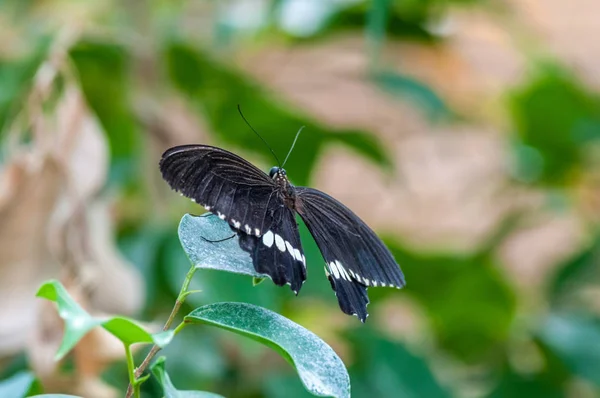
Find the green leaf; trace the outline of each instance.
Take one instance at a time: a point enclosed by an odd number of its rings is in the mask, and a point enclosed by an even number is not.
[[[165,369],[165,356],[158,358],[151,366],[151,370],[155,377],[156,377],[163,388],[165,398],[222,398],[221,395],[209,392],[199,391],[189,391],[177,390],[172,383],[170,378]]]
[[[553,306],[563,308],[567,306],[573,308],[577,307],[581,309],[582,305],[581,291],[586,289],[586,287],[592,288],[600,283],[600,270],[598,266],[600,262],[600,237],[596,237],[596,241],[581,252],[568,259],[560,265],[549,286],[549,295]]]
[[[55,357],[58,360],[65,356],[90,330],[97,326],[101,326],[120,340],[125,344],[144,343],[156,344],[162,347],[169,343],[173,336],[172,331],[163,332],[156,334],[150,334],[132,320],[122,317],[113,317],[106,319],[94,318],[91,316],[73,300],[61,283],[55,280],[51,280],[43,284],[38,291],[37,296],[57,303],[59,316],[65,321],[65,331],[62,343]]]
[[[261,278],[253,277],[252,283],[254,287],[255,286],[256,286],[262,283],[266,278]]]
[[[511,370],[508,370],[503,373],[499,383],[487,397],[490,398],[503,398],[507,397],[514,398],[562,398],[566,396],[562,389],[554,383],[546,374],[522,375]]]
[[[130,58],[125,47],[111,43],[103,43],[95,41],[81,41],[69,52],[79,75],[81,86],[87,101],[100,120],[109,142],[111,155],[111,181],[123,182],[135,174],[135,156],[138,152],[140,137],[129,96],[131,89],[130,73],[129,68]]]
[[[551,314],[543,324],[538,334],[541,341],[574,373],[600,386],[600,319],[585,315],[567,314]]]
[[[3,87],[0,91],[0,138],[16,114],[22,111],[28,94],[32,84],[35,73],[46,58],[50,41],[48,37],[44,37],[36,43],[29,43],[28,47],[32,52],[25,57],[17,60],[8,60],[0,59],[0,87]]]
[[[384,43],[386,35],[396,38],[415,40],[426,43],[438,41],[438,34],[428,29],[428,21],[439,16],[439,8],[433,6],[436,2],[424,1],[402,1],[377,0],[369,2],[344,2],[337,13],[331,16],[322,30],[317,34],[320,38],[332,34],[337,34],[341,31],[360,30],[364,31],[371,47],[369,50],[373,53],[379,49]]]
[[[350,370],[353,382],[353,396],[359,397],[382,396],[388,396],[391,391],[402,391],[402,396],[411,397],[448,398],[454,395],[447,388],[440,384],[431,370],[425,358],[413,354],[400,343],[387,340],[368,327],[349,334],[349,339],[354,355],[355,360]]]
[[[36,381],[34,375],[30,372],[24,371],[18,373],[14,375],[8,379],[0,381],[0,397],[10,397],[19,398],[28,396],[30,392],[34,387]]]
[[[555,66],[540,68],[538,75],[517,91],[511,99],[511,109],[520,144],[532,149],[541,157],[541,170],[537,173],[539,182],[554,186],[561,186],[567,183],[585,167],[585,152],[590,140],[600,139],[600,100],[597,95],[591,93],[584,85],[568,73]],[[520,161],[526,165],[527,158]],[[526,155],[533,151],[529,150]]]
[[[419,81],[413,78],[389,71],[376,71],[371,74],[371,78],[376,85],[385,91],[395,96],[413,101],[416,105],[422,108],[430,119],[437,120],[450,117],[451,112],[445,102],[430,87]]]
[[[213,60],[210,56],[186,44],[172,43],[167,46],[165,57],[170,76],[175,86],[187,95],[192,104],[208,121],[212,130],[223,142],[233,146],[262,155],[262,159],[272,165],[275,161],[268,148],[251,132],[237,112],[237,107],[239,103],[245,115],[253,126],[269,144],[280,159],[284,158],[292,143],[295,134],[301,126],[305,127],[287,164],[286,169],[293,182],[299,185],[308,185],[310,175],[317,165],[318,156],[327,144],[343,144],[386,169],[392,162],[380,141],[371,135],[364,132],[331,129],[306,115],[299,114],[292,106],[285,106],[284,101],[269,94],[256,83],[241,73]],[[297,154],[302,154],[300,162]]]
[[[388,246],[406,274],[410,276],[410,288],[405,291],[422,305],[429,317],[433,331],[439,343],[444,349],[465,361],[474,363],[500,352],[508,338],[515,311],[515,300],[514,293],[494,262],[492,254],[479,252],[468,255],[417,253],[404,248],[392,241],[388,241]],[[374,301],[377,294],[384,294],[376,290],[372,292]]]
[[[33,398],[83,398],[81,397],[72,395],[62,394],[40,394],[42,395],[37,395],[30,397]]]
[[[217,303],[197,308],[183,319],[188,323],[203,323],[219,327],[253,339],[276,350],[295,367],[306,389],[313,394],[319,396],[350,397],[350,380],[346,369],[342,361],[329,346],[313,333],[278,314],[263,308],[244,303]]]
[[[240,248],[237,237],[215,243],[209,241],[221,240],[232,235],[231,229],[227,223],[211,213],[199,217],[195,217],[188,214],[184,215],[180,223],[178,233],[183,248],[192,264],[198,268],[219,270],[260,278],[267,276],[256,272],[249,254]]]
[[[373,0],[367,18],[366,35],[369,40],[370,49],[372,61],[376,63],[380,55],[386,36],[386,29],[389,16],[389,9],[391,4],[391,0]]]

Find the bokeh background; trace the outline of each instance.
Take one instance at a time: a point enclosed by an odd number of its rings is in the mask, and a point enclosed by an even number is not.
[[[354,397],[600,397],[600,40],[598,1],[524,0],[277,0],[80,2],[61,0],[0,1],[0,379],[26,368],[33,369],[48,391],[74,392],[89,397],[121,397],[127,380],[121,345],[101,331],[93,331],[62,364],[52,362],[63,328],[53,307],[34,298],[37,287],[47,278],[59,278],[88,310],[96,314],[126,314],[159,328],[169,312],[189,264],[177,240],[177,224],[183,213],[199,214],[204,210],[169,190],[156,167],[163,149],[182,143],[210,143],[237,152],[267,171],[274,163],[269,151],[237,115],[236,104],[282,159],[300,126],[306,126],[286,167],[293,183],[321,188],[348,205],[384,238],[404,270],[408,284],[404,290],[370,289],[370,316],[366,325],[342,313],[324,275],[322,258],[306,230],[302,230],[309,277],[299,297],[266,281],[255,288],[247,277],[207,271],[197,272],[194,283],[203,292],[189,297],[188,308],[219,301],[246,301],[277,311],[318,334],[340,354],[350,371]],[[168,369],[178,388],[210,390],[231,397],[308,397],[290,365],[266,347],[209,327],[185,330],[166,351]],[[161,396],[157,383],[145,383],[146,397]]]

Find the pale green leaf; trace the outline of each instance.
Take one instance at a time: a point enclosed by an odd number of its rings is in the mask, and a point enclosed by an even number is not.
[[[162,386],[165,398],[223,398],[221,395],[209,392],[201,391],[195,391],[177,390],[172,383],[168,374],[165,369],[165,357],[159,357],[151,366],[151,370],[154,375]]]
[[[123,317],[95,318],[88,314],[68,293],[61,283],[55,280],[51,280],[43,284],[38,291],[37,296],[43,298],[53,301],[57,304],[59,316],[65,321],[65,330],[63,340],[56,355],[56,361],[65,356],[90,330],[97,326],[101,326],[120,340],[125,344],[144,343],[156,344],[162,347],[169,343],[173,336],[173,332],[163,332],[156,334],[150,334],[132,320]]]
[[[430,87],[414,78],[390,71],[374,71],[371,76],[372,81],[380,88],[392,95],[401,98],[405,98],[411,101],[424,110],[429,118],[433,120],[440,120],[448,117],[452,114],[449,108],[442,98],[434,91]]]
[[[79,396],[78,396],[63,394],[40,394],[42,395],[37,395],[30,397],[33,398],[83,398]]]
[[[195,217],[188,214],[184,215],[180,223],[178,233],[183,248],[192,264],[198,268],[218,270],[260,278],[267,277],[255,271],[250,254],[240,248],[237,236],[231,239],[223,240],[234,234],[228,224],[211,213],[199,217]],[[209,241],[220,241],[214,243]]]
[[[573,373],[600,385],[600,319],[589,316],[569,314],[551,314],[544,323],[539,333],[540,338]]]
[[[25,371],[16,374],[9,378],[5,380],[0,381],[0,397],[13,397],[15,398],[26,397],[35,383],[35,378],[32,373]]]
[[[269,310],[246,303],[215,303],[195,309],[184,320],[188,323],[203,323],[219,327],[251,338],[276,350],[295,367],[302,382],[307,390],[316,396],[350,397],[350,382],[348,373],[342,361],[333,350],[315,334],[286,318]]]

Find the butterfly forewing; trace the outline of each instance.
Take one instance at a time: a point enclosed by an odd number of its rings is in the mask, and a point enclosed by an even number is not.
[[[296,189],[297,201],[297,211],[303,219],[314,238],[325,260],[329,279],[336,294],[341,308],[345,313],[357,315],[363,322],[366,317],[366,306],[368,302],[366,287],[386,286],[400,288],[405,284],[403,273],[386,246],[366,224],[347,207],[323,192],[311,188],[299,187]]]
[[[283,194],[277,187],[271,178],[250,163],[236,155],[222,149],[203,145],[187,145],[171,148],[164,153],[160,163],[160,169],[164,178],[172,188],[193,200],[226,221],[239,235],[241,247],[251,254],[256,271],[269,275],[277,285],[289,284],[296,294],[306,278],[305,263],[293,211],[285,206]]]
[[[173,189],[190,198],[229,223],[233,228],[258,236],[262,235],[262,231],[269,228],[273,221],[268,208],[273,199],[275,188],[271,178],[250,163],[236,155],[215,147],[200,145],[188,145],[171,148],[164,153],[160,163],[160,169],[164,178]]]

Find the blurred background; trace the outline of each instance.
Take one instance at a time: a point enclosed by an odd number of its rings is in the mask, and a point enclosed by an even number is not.
[[[383,237],[406,274],[406,289],[369,289],[371,316],[365,325],[341,312],[323,272],[323,260],[304,227],[302,237],[308,263],[308,280],[298,297],[268,282],[254,288],[249,277],[200,270],[193,281],[203,292],[189,297],[187,309],[218,301],[246,301],[274,310],[315,332],[336,350],[349,369],[354,397],[600,397],[600,65],[600,7],[597,1],[525,0],[276,0],[83,2],[67,1],[3,0],[0,11],[0,380],[26,368],[32,369],[47,389],[93,397],[121,397],[127,380],[121,345],[101,331],[94,331],[59,365],[52,361],[63,332],[54,307],[33,297],[43,280],[58,277],[86,309],[95,314],[126,314],[158,329],[168,315],[189,264],[178,242],[177,224],[184,213],[200,214],[205,210],[169,190],[158,172],[158,158],[167,147],[185,143],[210,143],[238,153],[267,170],[275,163],[269,151],[238,116],[236,105],[282,158],[300,126],[306,126],[286,167],[293,184],[321,188],[350,207]],[[168,370],[178,388],[210,390],[228,397],[308,397],[292,368],[272,350],[220,330],[200,327],[186,330],[165,350]],[[146,397],[161,396],[157,383],[144,383]]]

